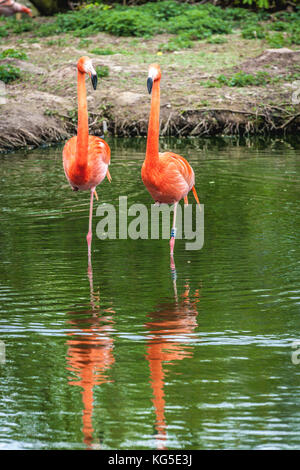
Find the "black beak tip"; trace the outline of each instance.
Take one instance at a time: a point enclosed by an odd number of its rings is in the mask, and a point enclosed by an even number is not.
[[[92,77],[91,78],[93,89],[96,90],[97,86],[97,81],[98,83],[97,76],[98,75],[94,74],[90,76]]]
[[[153,82],[153,79],[149,77],[148,76],[147,83],[147,88],[150,95],[152,91]]]

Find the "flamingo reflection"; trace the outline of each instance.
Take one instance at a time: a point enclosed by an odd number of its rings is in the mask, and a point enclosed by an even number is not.
[[[72,377],[69,377],[69,384],[81,387],[83,404],[82,428],[85,446],[90,449],[96,446],[92,444],[94,431],[92,421],[94,399],[93,398],[93,391],[94,387],[111,381],[109,377],[109,370],[114,362],[113,349],[113,336],[112,338],[114,320],[112,314],[116,313],[110,307],[104,311],[105,314],[101,316],[100,309],[100,297],[99,292],[94,292],[93,285],[93,275],[91,263],[89,264],[88,271],[88,276],[90,284],[91,305],[92,309],[82,312],[70,312],[72,318],[68,323],[74,329],[67,335],[71,338],[67,340],[68,348],[67,359],[68,365],[67,369],[72,372]],[[75,373],[78,378],[77,381],[74,377]]]
[[[153,393],[153,401],[156,418],[155,424],[157,445],[157,449],[165,449],[167,437],[167,427],[165,417],[165,404],[164,393],[165,377],[166,371],[164,367],[165,362],[171,363],[177,361],[193,357],[193,347],[189,344],[192,334],[197,326],[197,322],[196,318],[198,313],[196,306],[199,301],[199,289],[197,289],[191,298],[189,285],[187,281],[185,285],[185,290],[180,299],[178,299],[176,280],[176,270],[174,262],[171,256],[171,272],[173,280],[174,298],[174,302],[167,304],[159,305],[156,311],[150,314],[150,321],[146,323],[146,327],[151,332],[148,340],[147,359],[149,363],[150,371],[150,380]]]

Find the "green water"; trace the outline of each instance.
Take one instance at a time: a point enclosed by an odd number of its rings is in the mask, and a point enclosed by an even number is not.
[[[85,192],[71,192],[62,169],[61,146],[0,156],[0,347],[0,449],[295,449],[300,447],[300,365],[292,362],[292,342],[300,339],[299,324],[300,304],[299,233],[300,143],[283,141],[235,143],[229,140],[193,140],[161,141],[161,149],[169,147],[188,158],[195,171],[199,197],[205,208],[205,243],[200,251],[186,251],[184,240],[177,240],[175,246],[176,280],[171,277],[168,240],[100,240],[94,235],[98,220],[94,211],[92,273],[87,271],[86,235],[88,226],[89,195]],[[141,181],[140,171],[145,149],[145,140],[109,140],[112,149],[111,184],[106,181],[99,187],[99,202],[95,201],[95,208],[105,201],[117,205],[119,196],[128,196],[128,204],[143,203],[150,207],[151,200]]]

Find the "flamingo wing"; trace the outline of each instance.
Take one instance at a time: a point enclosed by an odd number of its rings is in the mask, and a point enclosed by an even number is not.
[[[195,199],[198,205],[200,205],[199,199],[195,187],[195,179],[194,172],[192,168],[185,158],[179,155],[169,152],[165,152],[167,153],[162,154],[162,158],[166,158],[176,163],[177,170],[188,186],[188,190],[187,193],[182,195],[185,204],[188,204],[188,200],[187,195],[190,190],[192,190]]]
[[[95,156],[95,158],[99,158],[103,161],[102,162],[108,165],[110,164],[110,155],[111,157],[110,149],[109,145],[102,139],[96,136],[93,136],[89,135],[88,147],[88,151],[89,159],[90,161],[90,156]]]
[[[102,139],[96,136],[89,136],[89,145],[88,152],[89,156],[96,156],[91,159],[92,163],[93,162],[98,160],[98,167],[100,162],[103,169],[106,165],[106,170],[105,174],[110,183],[111,181],[111,176],[108,167],[110,163],[111,154],[109,145]],[[99,173],[101,170],[99,167]],[[90,157],[89,160],[90,163]]]
[[[65,173],[65,174],[71,185],[73,189],[77,188],[77,184],[78,184],[82,181],[78,181],[79,177],[76,177],[75,169],[76,163],[76,154],[77,136],[73,136],[75,137],[70,138],[66,143],[63,150],[63,165]]]
[[[182,157],[172,152],[159,153],[159,161],[157,165],[153,166],[144,162],[142,169],[142,179],[149,192],[155,201],[162,203],[167,203],[171,204],[179,201],[186,196],[193,186],[195,179],[193,170],[187,161]]]
[[[194,172],[192,168],[185,158],[172,152],[166,152],[160,155],[160,160],[168,165],[170,171],[177,171],[189,186],[190,190],[194,184],[195,179]]]
[[[108,170],[108,166],[110,163],[110,148],[104,140],[96,136],[89,136],[88,145],[88,155],[87,164],[85,168],[78,167],[77,162],[77,136],[74,136],[66,142],[63,151],[63,161],[65,173],[73,189],[80,189],[84,190],[99,185],[106,175],[110,181],[111,178]]]
[[[180,200],[187,195],[194,185],[195,181],[194,171],[193,170],[185,158],[172,152],[166,152],[160,155],[160,162],[164,170],[162,173],[163,178],[161,182],[163,189],[166,185],[172,193],[173,192],[177,194],[176,200]]]

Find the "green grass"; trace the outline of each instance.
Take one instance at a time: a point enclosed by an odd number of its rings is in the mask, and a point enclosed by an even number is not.
[[[51,47],[53,46],[66,47],[70,42],[69,38],[65,37],[61,37],[53,40],[48,40],[46,43],[47,46]]]
[[[168,41],[167,43],[159,45],[159,50],[162,51],[172,52],[183,49],[184,48],[189,48],[193,47],[193,41],[183,35],[182,36],[178,36],[173,38]]]
[[[110,49],[105,49],[95,48],[90,51],[90,52],[97,55],[112,55],[116,53],[117,52],[115,52]]]
[[[212,37],[207,40],[208,43],[211,44],[220,44],[227,43],[228,41],[226,37],[222,36],[214,36],[216,37]]]

